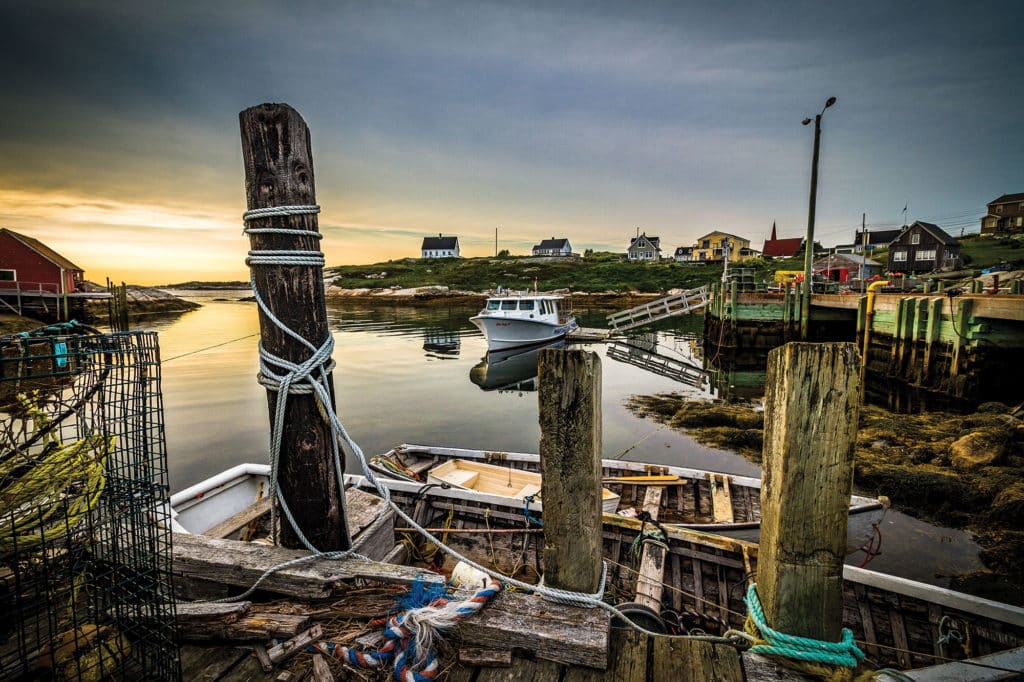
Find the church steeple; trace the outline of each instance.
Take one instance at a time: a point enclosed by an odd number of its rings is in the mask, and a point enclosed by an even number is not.
[[[773,223],[770,240],[774,242],[777,238],[776,231],[776,224],[774,220]]]

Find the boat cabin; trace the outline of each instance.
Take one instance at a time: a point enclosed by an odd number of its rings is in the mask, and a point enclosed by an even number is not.
[[[520,318],[546,320],[555,323],[564,323],[569,314],[563,312],[559,303],[562,297],[554,296],[531,296],[509,295],[488,298],[481,315],[495,315]]]

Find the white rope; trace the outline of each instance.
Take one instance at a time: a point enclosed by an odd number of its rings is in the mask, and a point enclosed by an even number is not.
[[[329,422],[335,436],[332,440],[332,455],[338,482],[344,481],[339,444],[347,446],[358,461],[365,477],[374,487],[386,504],[371,528],[384,521],[386,510],[390,508],[413,529],[445,553],[502,582],[535,593],[548,600],[574,606],[603,609],[635,629],[652,636],[665,636],[637,625],[613,606],[602,602],[607,575],[607,562],[603,562],[598,591],[589,594],[525,583],[475,562],[447,545],[420,525],[393,502],[388,488],[380,482],[368,464],[362,449],[349,435],[331,405],[328,375],[334,365],[332,360],[333,338],[329,332],[323,343],[318,348],[277,319],[256,290],[254,272],[251,281],[256,302],[267,319],[311,351],[310,357],[302,363],[293,363],[275,356],[259,344],[260,371],[259,383],[279,392],[271,428],[270,475],[271,497],[277,499],[285,516],[300,541],[312,554],[271,568],[245,593],[229,600],[242,599],[253,591],[260,582],[273,572],[305,561],[357,557],[356,546],[347,551],[321,552],[307,539],[298,526],[277,484],[279,459],[287,399],[290,394],[314,394],[321,416]],[[304,262],[297,264],[323,266],[322,255],[315,264],[310,252],[265,250],[250,253],[247,262],[251,265],[293,264],[296,259]],[[242,217],[246,221],[262,217],[317,213],[319,206],[283,206],[247,211]],[[304,236],[304,231],[280,230],[281,234]],[[263,228],[251,229],[247,227],[244,232],[251,233]],[[364,532],[363,540],[371,536],[372,532]]]

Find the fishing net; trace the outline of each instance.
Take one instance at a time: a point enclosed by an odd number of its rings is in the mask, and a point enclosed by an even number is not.
[[[0,614],[0,679],[39,679],[80,680],[123,679],[180,680],[170,576],[171,562],[167,476],[157,334],[140,332],[105,334],[73,322],[15,335],[0,337]]]

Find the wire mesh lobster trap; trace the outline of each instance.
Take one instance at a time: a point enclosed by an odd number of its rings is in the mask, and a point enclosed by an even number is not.
[[[175,608],[171,586],[171,552],[166,459],[157,335],[151,332],[103,334],[73,322],[0,338],[0,614],[0,680],[181,679],[174,625]]]

